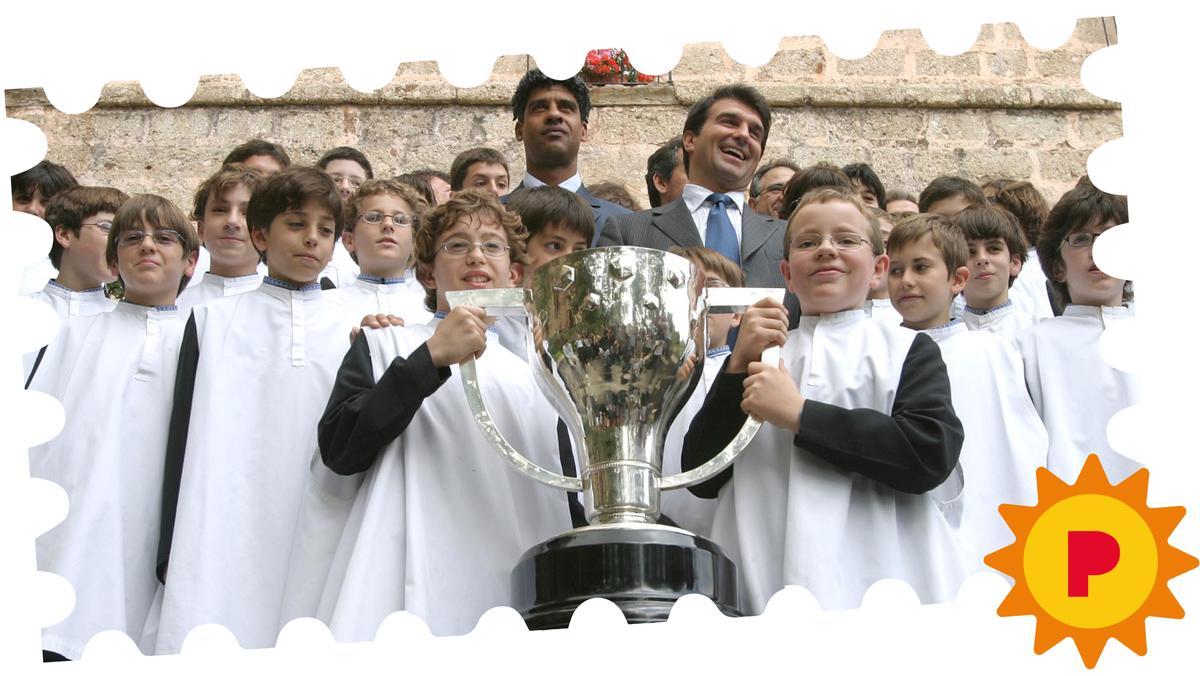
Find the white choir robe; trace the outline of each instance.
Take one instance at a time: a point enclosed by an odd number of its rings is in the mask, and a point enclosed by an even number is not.
[[[1036,248],[1032,248],[1028,251],[1026,261],[1022,266],[1021,270],[1009,291],[1009,298],[1020,313],[1031,316],[1038,321],[1054,316],[1046,283],[1047,278],[1041,267]]]
[[[66,490],[71,506],[65,520],[37,539],[38,568],[64,576],[75,587],[76,605],[66,620],[43,630],[43,647],[73,660],[79,659],[88,640],[99,631],[117,629],[139,642],[159,583],[154,574],[159,532],[164,455],[180,342],[185,322],[175,308],[153,308],[122,302],[112,312],[80,318],[67,323],[46,351],[29,388],[50,394],[61,401],[68,415],[63,431],[54,439],[30,450],[30,475],[55,482]],[[153,646],[141,646],[148,653]]]
[[[159,625],[154,628],[157,654],[177,652],[190,629],[210,621],[228,626],[244,648],[258,648],[275,645],[290,547],[311,460],[317,448],[316,427],[328,400],[338,368],[349,347],[349,334],[362,318],[324,296],[315,284],[303,290],[280,288],[269,278],[254,291],[192,309],[198,348],[187,433],[175,511],[169,559]],[[181,379],[188,358],[181,356]],[[183,403],[177,397],[175,416]]]
[[[898,578],[910,584],[924,603],[953,601],[966,572],[966,561],[957,537],[931,494],[908,494],[857,473],[844,470],[794,445],[795,434],[766,423],[735,462],[732,479],[720,491],[711,537],[738,564],[745,611],[760,614],[773,594],[788,584],[808,588],[825,610],[857,608],[870,585],[883,578]],[[802,317],[782,349],[782,358],[805,398],[848,409],[867,408],[891,413],[902,369],[916,332],[871,321],[862,309],[827,315]]]
[[[197,264],[187,286],[184,291],[185,293],[189,290],[202,285],[204,283],[204,279],[209,273],[211,261],[211,257],[206,247],[202,245],[198,250],[198,257]],[[260,262],[257,266],[257,274],[260,279],[267,275],[267,267],[265,263]],[[181,300],[183,296],[181,292],[180,296]]]
[[[961,320],[954,320],[950,324],[923,331],[938,343],[950,380],[954,409],[964,428],[965,437],[960,458],[965,480],[959,531],[972,573],[985,569],[982,557],[1013,542],[1013,534],[998,513],[999,504],[1033,505],[1037,502],[1036,469],[1046,464],[1048,444],[1047,432],[1024,386],[1024,373],[1022,359],[1011,341],[983,332],[970,332]]]
[[[457,366],[451,366],[451,377],[423,401],[405,431],[387,446],[367,472],[351,477],[336,477],[316,459],[289,574],[289,600],[283,619],[313,614],[328,625],[337,641],[371,641],[384,617],[402,609],[421,617],[436,636],[471,632],[483,611],[510,603],[510,572],[522,554],[535,545],[572,527],[563,493],[520,474],[490,446],[472,419]],[[537,388],[528,365],[502,347],[495,335],[489,332],[488,347],[477,363],[480,386],[492,417],[510,443],[534,462],[555,472],[560,469],[556,414]],[[396,357],[407,357],[433,334],[438,318],[426,325],[365,331],[376,382]]]
[[[1139,402],[1139,388],[1137,376],[1114,369],[1103,361],[1099,349],[1099,338],[1105,328],[1133,316],[1126,307],[1103,307],[1068,304],[1062,316],[1040,322],[1020,336],[1018,343],[1024,361],[1026,386],[1049,434],[1050,442],[1047,468],[1068,483],[1074,483],[1088,454],[1097,453],[1110,481],[1121,481],[1140,468],[1140,464],[1113,450],[1107,441],[1106,430],[1109,419],[1118,412]]]
[[[261,284],[263,275],[258,273],[236,277],[226,277],[207,272],[201,276],[200,281],[187,287],[179,296],[178,304],[182,313],[186,318],[194,307],[215,300],[253,291]]]
[[[59,273],[47,255],[35,263],[24,268],[21,274],[18,290],[18,295],[29,295],[37,293],[46,285],[47,281],[56,278]]]
[[[665,439],[663,458],[662,475],[666,477],[681,472],[681,452],[684,438],[693,419],[703,405],[705,399],[730,352],[730,348],[725,346],[707,351],[703,366],[702,379],[683,406],[668,430]],[[660,511],[681,527],[703,537],[708,537],[711,532],[713,517],[717,504],[717,500],[700,498],[684,488],[668,491],[662,491],[660,499],[661,507]]]
[[[28,295],[32,299],[44,302],[54,309],[60,321],[60,330],[68,320],[110,312],[117,305],[117,301],[107,298],[102,287],[76,292],[51,280],[46,282],[42,290]],[[22,384],[26,384],[35,364],[39,350],[23,355],[23,371]]]
[[[361,315],[376,314],[393,314],[405,320],[406,325],[417,325],[427,323],[434,315],[425,308],[425,289],[418,284],[415,289],[408,275],[397,280],[388,280],[363,274],[359,275],[350,286],[341,286],[325,292],[340,303],[357,311],[361,311]]]
[[[890,300],[891,299],[868,299],[865,308],[873,320],[894,326],[898,326],[903,322],[903,318],[898,311],[896,311]]]
[[[1019,309],[1011,299],[1004,303],[987,311],[978,311],[967,306],[961,316],[968,330],[975,331],[982,331],[996,334],[1013,341],[1030,327],[1037,323],[1038,319],[1033,314]]]

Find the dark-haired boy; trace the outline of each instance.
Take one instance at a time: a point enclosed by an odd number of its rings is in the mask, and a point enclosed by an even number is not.
[[[291,160],[285,149],[279,144],[260,139],[252,139],[234,148],[225,158],[222,163],[223,166],[239,163],[250,169],[257,170],[265,176],[269,176],[291,166]]]
[[[345,357],[319,428],[322,466],[313,469],[314,480],[323,485],[331,471],[344,491],[324,496],[319,507],[304,509],[288,585],[296,591],[283,618],[315,613],[341,641],[371,640],[385,616],[402,609],[423,618],[435,635],[462,634],[473,628],[484,610],[510,602],[510,568],[528,547],[570,526],[571,518],[560,492],[531,482],[507,465],[473,423],[456,365],[475,356],[482,393],[505,436],[538,464],[554,468],[562,453],[554,413],[535,385],[530,368],[500,345],[481,308],[461,307],[449,310],[446,291],[511,287],[520,279],[525,233],[519,219],[487,193],[466,190],[434,210],[416,236],[417,269],[437,317],[428,324],[362,331]]]
[[[979,206],[987,204],[987,200],[979,186],[969,180],[955,176],[944,175],[936,178],[928,184],[919,197],[918,204],[920,213],[937,213],[944,216],[950,217],[970,206]]]
[[[10,182],[13,211],[26,213],[45,219],[46,207],[49,200],[60,191],[78,185],[76,179],[65,167],[43,159],[36,165],[11,177]],[[24,295],[35,293],[42,289],[48,279],[52,279],[56,274],[55,269],[48,257],[24,268],[17,293]]]
[[[117,276],[104,255],[115,212],[129,197],[115,188],[76,186],[60,191],[47,204],[45,219],[55,233],[48,259],[59,273],[41,291],[31,296],[52,305],[60,321],[110,311],[117,304],[105,296],[104,285],[116,280]]]
[[[1099,338],[1105,329],[1131,317],[1132,283],[1101,272],[1093,258],[1094,240],[1105,231],[1128,221],[1127,197],[1100,192],[1085,175],[1077,187],[1067,192],[1051,210],[1036,246],[1044,273],[1068,303],[1062,315],[1039,322],[1020,335],[1017,342],[1024,360],[1027,387],[1051,438],[1047,469],[1068,480],[1078,475],[1088,454],[1097,453],[1111,482],[1123,480],[1139,468],[1139,464],[1112,449],[1105,431],[1110,418],[1119,411],[1137,404],[1140,398],[1137,376],[1111,367],[1100,355]]]
[[[48,393],[61,401],[68,416],[63,430],[55,439],[30,450],[30,475],[53,481],[64,488],[71,504],[67,519],[37,539],[38,568],[65,577],[74,587],[75,607],[65,620],[43,630],[43,649],[71,660],[79,660],[90,637],[103,630],[118,630],[139,641],[159,585],[154,575],[164,461],[163,456],[184,322],[174,302],[196,262],[197,238],[185,215],[165,198],[137,194],[115,209],[105,259],[119,272],[126,295],[113,311],[79,318],[65,324],[55,340],[44,349],[29,389]]]
[[[868,313],[873,320],[893,325],[900,325],[903,320],[902,316],[897,312],[888,293],[887,284],[880,284],[879,287],[871,289],[866,306]],[[878,208],[868,206],[868,212],[877,219],[885,247],[894,227],[893,218],[890,214]]]
[[[972,572],[983,569],[983,556],[1011,542],[1012,534],[997,512],[999,504],[1031,504],[1037,501],[1035,470],[1046,462],[1048,440],[1045,429],[1023,385],[1023,364],[1012,342],[985,332],[969,332],[963,321],[950,316],[952,300],[967,285],[967,244],[962,232],[947,219],[935,214],[923,214],[903,220],[892,232],[887,247],[889,259],[888,286],[894,304],[904,318],[903,326],[930,335],[938,344],[947,371],[955,413],[961,421],[965,435],[960,460],[966,481],[950,479],[933,494],[940,499],[950,521],[957,525]]]
[[[544,185],[558,186],[577,194],[592,207],[595,235],[591,244],[595,245],[603,225],[608,218],[630,213],[628,209],[595,197],[584,186],[578,166],[579,145],[585,140],[591,105],[587,85],[578,75],[568,80],[554,80],[535,68],[526,73],[518,84],[511,101],[516,139],[523,143],[526,162],[526,175],[514,191]]]
[[[510,181],[509,169],[506,158],[499,151],[485,147],[477,147],[459,153],[452,162],[449,182],[452,193],[467,189],[486,190],[500,197],[508,193]]]
[[[886,191],[880,179],[870,165],[862,162],[845,165],[842,169],[850,179],[852,184],[859,196],[867,206],[882,209],[886,206]]]
[[[1010,299],[1010,290],[1023,269],[1027,245],[1015,218],[1004,209],[989,205],[968,207],[951,218],[951,222],[961,230],[967,242],[968,251],[967,266],[971,273],[963,293],[965,304],[961,316],[969,330],[995,333],[1012,340],[1039,319],[1033,314],[1016,306]]]
[[[360,318],[323,295],[318,281],[342,228],[342,201],[332,180],[318,169],[295,166],[271,176],[255,188],[246,216],[254,246],[267,257],[268,274],[257,290],[195,307],[184,331],[167,448],[163,495],[163,519],[157,571],[165,586],[159,624],[146,630],[155,636],[156,653],[177,653],[188,632],[197,625],[216,621],[230,628],[243,647],[272,647],[277,635],[290,543],[316,442],[316,425],[346,346],[347,336]]]
[[[1010,212],[1017,220],[1029,246],[1022,272],[1011,289],[1010,296],[1015,306],[1041,320],[1055,315],[1050,298],[1049,284],[1041,267],[1036,248],[1036,243],[1042,227],[1048,215],[1049,207],[1040,191],[1028,181],[1010,181],[1003,182],[991,199],[994,204]]]
[[[364,182],[375,177],[370,162],[362,152],[355,148],[341,145],[328,151],[316,162],[316,167],[322,170],[335,182],[343,202],[350,200]],[[340,241],[335,244],[334,254],[327,267],[321,274],[322,280],[326,279],[336,288],[352,285],[359,274],[359,267]]]
[[[204,275],[200,280],[190,285],[180,296],[178,303],[184,317],[189,315],[192,307],[214,300],[252,291],[260,284],[265,267],[260,263],[260,255],[252,243],[246,221],[246,214],[252,190],[265,178],[263,174],[242,164],[235,163],[225,165],[201,184],[194,195],[192,217],[196,223],[198,234],[203,244],[201,260],[196,269]]]

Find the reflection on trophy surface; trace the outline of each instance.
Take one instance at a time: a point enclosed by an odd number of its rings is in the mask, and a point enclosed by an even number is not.
[[[675,376],[698,349],[707,311],[716,305],[698,283],[697,272],[686,258],[660,251],[635,247],[611,247],[584,251],[549,262],[534,274],[529,289],[496,289],[448,293],[450,304],[474,304],[499,314],[525,314],[530,318],[529,360],[541,388],[569,428],[582,462],[581,479],[564,477],[531,464],[505,441],[489,417],[479,394],[473,363],[463,364],[463,382],[476,419],[491,442],[516,467],[537,480],[566,490],[583,491],[588,525],[543,542],[526,553],[513,570],[513,604],[534,629],[566,626],[576,605],[597,595],[614,601],[632,622],[665,620],[676,598],[693,592],[707,595],[725,614],[739,615],[736,567],[714,543],[681,529],[658,525],[660,491],[700,483],[728,466],[759,428],[751,419],[727,449],[702,467],[673,477],[661,477],[666,431],[701,373],[700,363],[686,380]],[[722,289],[725,309],[747,306],[766,293],[782,294],[782,290]]]

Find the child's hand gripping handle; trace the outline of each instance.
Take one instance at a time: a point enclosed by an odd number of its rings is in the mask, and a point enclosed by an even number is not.
[[[487,409],[478,382],[475,360],[473,356],[460,364],[460,373],[469,406],[482,433],[495,449],[518,470],[533,479],[555,488],[578,492],[584,490],[579,478],[568,477],[545,469],[529,460],[518,451],[504,438]],[[446,297],[451,309],[460,305],[476,306],[485,309],[489,316],[527,316],[526,303],[529,291],[523,288],[501,288],[446,292]],[[527,344],[532,344],[532,336],[528,336]]]
[[[748,417],[735,437],[722,451],[705,463],[689,471],[662,478],[659,485],[662,490],[676,489],[704,482],[727,468],[744,449],[759,431],[762,424]],[[785,290],[781,288],[708,287],[704,290],[706,313],[726,314],[731,313],[742,313],[764,297],[770,297],[779,302],[783,301]],[[780,347],[770,346],[762,352],[761,361],[768,364],[778,364],[780,356]],[[708,345],[706,321],[704,346]]]

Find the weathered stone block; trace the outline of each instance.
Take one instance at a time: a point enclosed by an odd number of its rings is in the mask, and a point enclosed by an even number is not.
[[[1077,125],[1077,141],[1072,141],[1070,146],[1080,149],[1092,149],[1107,142],[1123,136],[1123,130],[1122,117],[1120,111],[1112,112],[1082,112],[1078,114]]]
[[[938,110],[929,112],[927,138],[932,143],[946,143],[965,144],[969,146],[981,145],[988,139],[989,133],[986,119],[975,111],[968,110],[960,111],[949,111]]]
[[[831,111],[828,121],[829,134],[832,141],[842,140],[854,143],[869,142],[880,145],[894,145],[902,143],[914,143],[925,138],[927,125],[925,112],[917,110],[889,109],[870,109],[866,110],[843,110]]]
[[[1008,79],[1022,77],[1029,73],[1027,52],[1023,50],[1005,50],[987,55],[988,71],[993,77]]]
[[[834,66],[839,77],[864,78],[898,77],[904,75],[904,68],[905,50],[894,48],[877,48],[865,57],[854,60],[844,60],[831,55],[830,60]]]
[[[915,75],[925,77],[941,77],[974,78],[979,77],[981,68],[980,53],[976,51],[968,51],[958,55],[950,56],[944,56],[931,49],[926,49],[915,52]]]
[[[1023,146],[1042,147],[1066,143],[1069,132],[1069,121],[1066,113],[1057,111],[994,111],[987,115],[986,122],[990,129],[992,138],[1009,140],[1016,145]]]
[[[1035,52],[1034,61],[1038,74],[1045,78],[1065,80],[1078,80],[1080,75],[1080,69],[1083,61],[1090,53],[1071,51],[1061,49],[1048,52]]]
[[[1042,180],[1053,181],[1073,182],[1087,172],[1087,159],[1090,154],[1091,150],[1078,150],[1064,147],[1052,150],[1038,151],[1036,156]]]
[[[1018,179],[1028,179],[1034,174],[1034,164],[1030,151],[1023,148],[976,148],[964,150],[961,169],[967,177],[977,182],[998,177],[1010,177]]]
[[[827,60],[831,57],[822,46],[791,49],[780,49],[769,62],[753,72],[751,81],[755,83],[779,81],[793,82],[798,81],[817,81],[822,80],[826,70]]]

